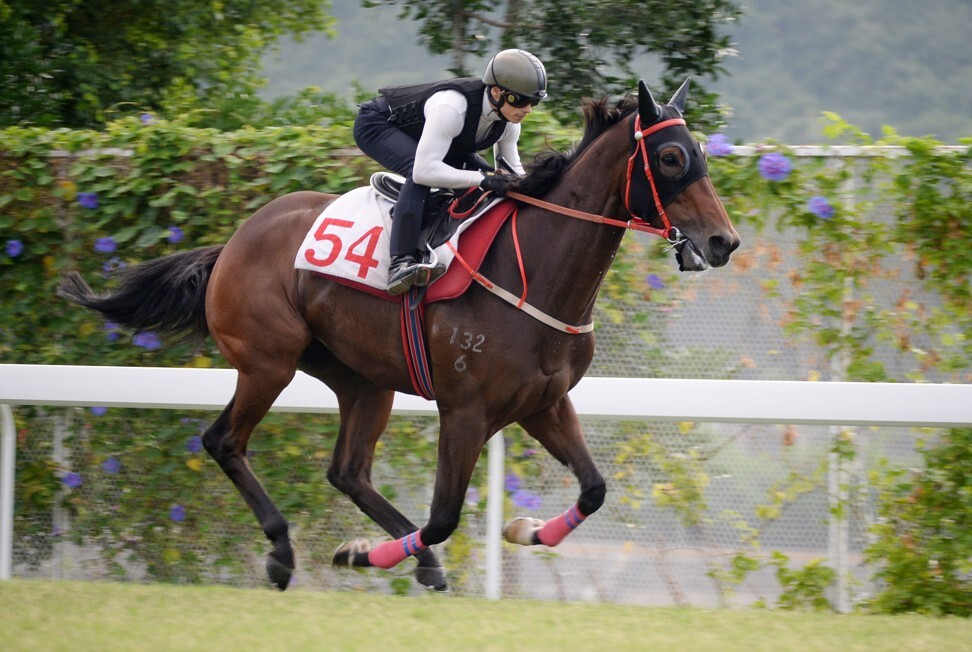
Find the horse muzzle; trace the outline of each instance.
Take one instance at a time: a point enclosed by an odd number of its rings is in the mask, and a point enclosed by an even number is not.
[[[713,235],[708,238],[704,247],[701,250],[691,238],[685,238],[675,246],[676,259],[679,265],[679,271],[703,271],[710,267],[721,267],[727,264],[733,251],[737,249],[740,243],[738,235],[734,232],[730,236]]]

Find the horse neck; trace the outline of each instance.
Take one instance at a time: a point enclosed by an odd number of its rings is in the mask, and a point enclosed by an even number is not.
[[[598,291],[612,263],[625,231],[621,228],[594,223],[530,207],[529,211],[524,206],[519,224],[525,262],[534,261],[529,278],[531,299],[563,320],[575,323],[589,321]],[[592,143],[566,171],[563,176],[543,199],[554,204],[617,219],[624,219],[627,214],[623,202],[627,155],[627,141],[622,127],[615,127]]]

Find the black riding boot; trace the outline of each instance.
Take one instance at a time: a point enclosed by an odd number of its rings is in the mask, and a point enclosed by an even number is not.
[[[389,268],[387,290],[391,295],[398,295],[406,292],[411,286],[424,287],[440,276],[444,269],[429,264],[425,259],[425,253],[422,249],[421,234],[425,203],[430,191],[428,187],[415,184],[409,176],[401,191],[393,213],[390,251],[392,258]]]

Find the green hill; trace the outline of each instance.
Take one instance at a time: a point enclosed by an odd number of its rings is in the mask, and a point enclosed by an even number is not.
[[[774,139],[795,145],[822,141],[819,118],[823,111],[833,111],[875,136],[888,124],[904,135],[934,135],[948,143],[972,134],[972,45],[967,34],[972,21],[972,4],[966,0],[938,0],[920,4],[898,0],[744,0],[744,18],[726,28],[740,53],[724,62],[729,74],[712,84],[732,111],[727,131],[732,138],[750,142]],[[279,54],[265,57],[265,71],[270,81],[264,93],[271,97],[292,92],[308,84],[351,97],[355,81],[369,91],[388,83],[404,83],[448,76],[449,57],[431,55],[417,41],[416,23],[397,19],[397,7],[363,8],[354,0],[336,3],[334,14],[339,20],[336,39],[317,34],[301,44],[285,42]],[[646,61],[642,67],[649,85],[657,68]]]

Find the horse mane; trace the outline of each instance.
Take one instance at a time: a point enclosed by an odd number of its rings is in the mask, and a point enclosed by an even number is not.
[[[605,98],[597,99],[586,98],[581,106],[585,122],[585,129],[582,139],[573,147],[565,152],[548,151],[538,154],[534,161],[526,166],[526,174],[517,184],[516,190],[526,195],[537,197],[544,196],[566,171],[595,140],[611,127],[619,123],[637,109],[637,96],[628,94],[616,103],[615,107],[609,107],[609,100]]]

